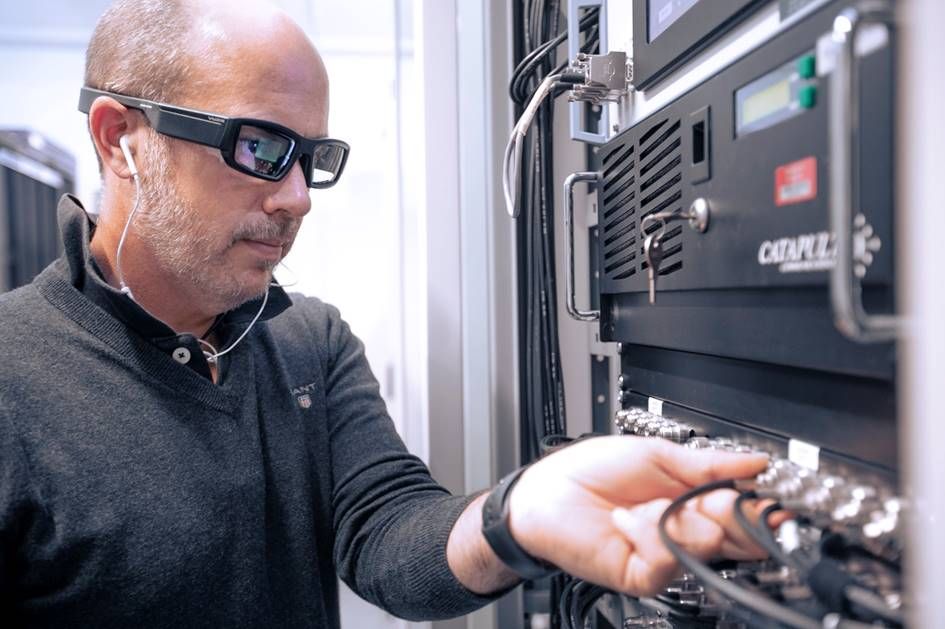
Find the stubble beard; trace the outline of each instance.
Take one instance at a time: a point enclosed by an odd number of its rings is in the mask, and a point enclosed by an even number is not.
[[[215,304],[215,309],[221,312],[231,310],[265,293],[272,279],[272,271],[278,262],[258,260],[258,270],[264,271],[263,279],[249,283],[241,280],[227,266],[225,255],[239,239],[252,235],[262,238],[276,237],[290,231],[294,235],[298,225],[270,224],[240,226],[233,235],[224,235],[214,230],[210,221],[201,219],[201,211],[182,195],[170,167],[171,161],[170,150],[163,138],[156,137],[144,147],[148,165],[152,165],[147,177],[142,176],[141,201],[134,228],[140,237],[154,252],[153,258],[162,271],[193,287],[194,293]]]

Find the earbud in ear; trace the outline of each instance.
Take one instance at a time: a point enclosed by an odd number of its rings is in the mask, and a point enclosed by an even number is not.
[[[137,167],[131,153],[129,142],[129,135],[122,135],[119,140],[120,147],[130,171],[131,177],[137,177],[138,173]]]

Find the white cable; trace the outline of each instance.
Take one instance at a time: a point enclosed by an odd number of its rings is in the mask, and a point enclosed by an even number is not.
[[[135,299],[130,287],[125,283],[121,262],[122,252],[131,223],[140,205],[140,178],[138,174],[133,175],[136,190],[135,203],[131,212],[130,212],[120,238],[116,254],[116,266],[119,282],[121,292],[127,295],[133,300]]]
[[[121,262],[122,251],[133,219],[139,208],[141,199],[141,187],[140,178],[136,164],[131,153],[128,136],[124,135],[119,139],[119,144],[135,184],[135,202],[126,222],[121,235],[116,253],[116,266],[121,292],[136,301],[130,288],[124,280]],[[211,349],[213,351],[202,350],[207,362],[213,364],[218,358],[232,351],[246,336],[258,320],[267,305],[270,285],[280,286],[273,278],[265,292],[260,309],[242,334],[228,347],[219,353],[213,345],[202,339],[198,339],[199,343]]]
[[[519,120],[513,127],[505,152],[503,162],[503,188],[508,215],[512,218],[517,218],[519,213],[516,207],[516,199],[513,195],[513,186],[517,189],[518,171],[521,158],[523,141],[534,118],[541,104],[545,98],[553,89],[554,85],[560,78],[561,74],[553,74],[546,77],[539,86]]]
[[[289,283],[282,283],[273,276],[270,286],[283,288],[283,289],[295,286],[299,284],[298,276],[294,272],[290,267],[283,262],[285,261],[280,261],[279,264],[281,266],[291,275],[292,279]]]
[[[134,297],[130,288],[125,282],[121,262],[122,252],[129,230],[132,221],[139,207],[141,198],[141,189],[140,178],[136,164],[131,153],[128,136],[124,135],[119,139],[119,144],[127,164],[135,185],[135,202],[132,210],[129,214],[121,235],[116,254],[116,268],[121,292],[127,295],[134,301]]]
[[[198,339],[199,343],[208,347],[213,351],[209,352],[203,349],[203,353],[208,363],[212,364],[216,363],[218,358],[232,351],[246,336],[258,320],[266,307],[268,300],[269,290],[267,286],[260,309],[247,327],[239,337],[228,347],[221,351],[217,352],[215,347],[208,342],[202,339]]]

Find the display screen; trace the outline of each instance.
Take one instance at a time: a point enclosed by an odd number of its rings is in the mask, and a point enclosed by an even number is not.
[[[742,87],[735,92],[735,128],[737,136],[767,128],[793,117],[814,106],[816,100],[815,51],[808,51]]]
[[[791,83],[789,78],[784,78],[745,98],[742,104],[740,126],[749,126],[767,117],[775,114],[791,106]]]
[[[664,32],[685,13],[702,0],[647,0],[648,25],[649,29],[649,41],[653,41]]]

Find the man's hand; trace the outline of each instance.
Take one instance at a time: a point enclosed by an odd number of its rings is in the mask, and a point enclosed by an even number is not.
[[[678,564],[659,539],[657,521],[672,499],[696,486],[715,480],[752,477],[764,470],[768,457],[683,448],[659,438],[598,437],[564,448],[534,464],[522,476],[510,495],[510,526],[514,538],[528,553],[552,563],[571,575],[623,592],[636,595],[653,595],[678,572]],[[705,559],[721,556],[737,559],[763,558],[765,554],[741,529],[733,517],[734,491],[724,489],[692,501],[667,523],[670,536],[692,554]],[[750,518],[757,518],[763,504],[745,508]]]

